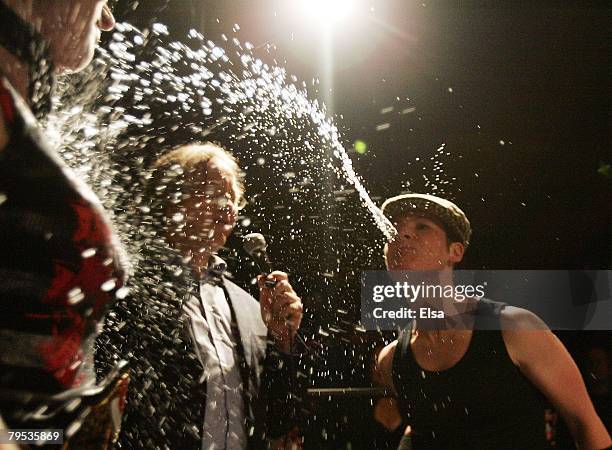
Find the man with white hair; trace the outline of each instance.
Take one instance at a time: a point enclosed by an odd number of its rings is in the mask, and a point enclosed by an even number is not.
[[[137,268],[134,283],[140,286],[134,299],[124,302],[126,324],[122,329],[127,335],[125,341],[116,339],[121,357],[129,360],[133,372],[121,442],[126,448],[149,448],[238,450],[266,448],[267,441],[285,433],[293,423],[294,404],[291,344],[302,319],[302,304],[284,272],[274,271],[266,277],[259,276],[260,302],[227,278],[225,262],[217,255],[232,232],[239,211],[244,205],[243,173],[232,155],[216,143],[182,145],[155,161],[147,195],[155,238],[144,247],[142,264]]]

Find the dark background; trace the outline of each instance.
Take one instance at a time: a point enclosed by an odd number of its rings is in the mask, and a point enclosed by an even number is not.
[[[333,89],[330,97],[319,91],[320,100],[331,99],[346,148],[359,138],[369,145],[365,155],[351,155],[371,194],[382,199],[400,192],[410,181],[412,191],[424,190],[422,175],[433,178],[432,164],[428,161],[443,142],[451,155],[441,160],[446,180],[456,179],[442,189],[466,211],[476,233],[464,266],[472,268],[608,268],[612,263],[612,198],[608,165],[610,161],[611,35],[609,26],[612,8],[605,2],[462,2],[460,7],[449,2],[373,1],[359,5],[357,17],[335,26],[332,48]],[[118,15],[144,27],[153,17],[169,25],[173,38],[180,40],[191,26],[201,30],[206,37],[219,42],[222,32],[258,46],[270,42],[278,48],[266,58],[286,67],[288,72],[307,82],[324,76],[320,28],[300,11],[298,2],[264,1],[149,1],[127,14],[117,6]],[[388,130],[376,131],[376,125],[390,123]],[[395,107],[391,113],[380,114],[385,107]],[[399,113],[409,107],[416,109],[407,115]],[[240,32],[232,33],[233,24],[239,24]]]
[[[320,79],[319,89],[311,91],[335,114],[345,147],[350,150],[357,138],[367,143],[367,153],[350,152],[354,164],[376,202],[405,191],[436,193],[457,202],[469,217],[475,234],[462,267],[470,269],[612,269],[612,191],[610,139],[611,60],[612,46],[610,23],[612,8],[608,2],[501,2],[475,1],[459,2],[370,1],[359,6],[360,14],[335,27],[331,49],[332,69],[325,69],[322,30],[297,9],[296,3],[284,0],[234,1],[146,0],[135,9],[122,2],[116,8],[117,17],[144,28],[154,19],[169,25],[173,39],[181,40],[191,26],[198,29],[208,38],[218,42],[224,33],[254,44],[257,49],[273,43],[275,50],[256,54],[268,63],[281,65],[302,80]],[[358,316],[358,277],[361,270],[383,268],[380,252],[384,239],[367,221],[362,235],[351,225],[365,215],[342,210],[337,229],[320,231],[333,237],[331,243],[303,238],[290,243],[277,236],[288,235],[286,224],[257,214],[249,231],[264,231],[271,241],[270,250],[276,262],[291,273],[308,309],[304,327],[307,335],[324,349],[325,361],[313,374],[313,384],[330,386],[368,385],[367,364],[371,348],[387,339],[355,332],[352,327]],[[584,349],[594,344],[610,347],[610,333],[558,333],[579,361]],[[336,257],[340,253],[338,277],[323,282],[310,258],[317,253],[323,260]],[[253,274],[241,269],[236,276],[246,284]],[[250,183],[262,182],[256,168],[248,174]],[[303,234],[318,233],[316,220]],[[366,256],[356,248],[363,243],[369,249]],[[310,253],[301,253],[304,246],[314,247]],[[332,73],[332,82],[325,81],[325,73]],[[376,131],[380,124],[389,124],[387,129]],[[345,249],[330,253],[329,246]],[[306,256],[292,258],[286,252]],[[229,244],[238,250],[237,239]],[[184,136],[173,136],[178,144]],[[239,155],[247,149],[235,148]]]

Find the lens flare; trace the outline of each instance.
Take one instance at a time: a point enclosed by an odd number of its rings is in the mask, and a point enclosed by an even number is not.
[[[354,8],[354,0],[300,0],[302,10],[314,19],[316,19],[318,23],[331,24],[339,22],[350,16]]]

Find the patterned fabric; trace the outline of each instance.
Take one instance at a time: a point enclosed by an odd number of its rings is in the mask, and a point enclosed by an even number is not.
[[[8,145],[0,151],[0,295],[3,313],[0,318],[0,409],[9,426],[19,424],[26,413],[50,396],[61,394],[67,399],[72,389],[77,397],[78,389],[96,383],[93,368],[93,345],[100,323],[124,282],[124,272],[119,246],[97,198],[90,189],[77,179],[48,145],[29,109],[4,79],[0,91],[3,97],[11,99],[14,116]]]
[[[118,439],[121,426],[121,417],[125,408],[125,404],[129,380],[129,375],[126,373],[115,379],[114,377],[109,389],[101,395],[93,402],[89,411],[77,431],[66,439],[64,444],[61,450],[79,450],[83,449],[94,450],[111,450]]]

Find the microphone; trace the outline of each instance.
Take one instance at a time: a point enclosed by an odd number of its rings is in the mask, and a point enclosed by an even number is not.
[[[251,233],[243,236],[243,248],[253,260],[258,268],[261,274],[265,276],[272,272],[272,266],[267,253],[267,243],[264,237],[261,233]],[[291,375],[289,381],[289,395],[293,396],[293,379],[295,379],[297,375],[297,370],[294,359],[291,357],[289,367],[290,373]],[[277,280],[265,280],[264,285],[269,288],[273,288],[277,284]],[[293,336],[290,336],[289,347],[289,353],[293,355],[294,349],[294,340]],[[285,319],[289,322],[291,315]]]
[[[255,263],[261,274],[265,276],[273,271],[272,266],[267,253],[267,243],[264,237],[261,233],[251,233],[243,236],[243,247],[246,252],[252,259]],[[266,287],[270,288],[275,286],[277,282],[276,280],[266,280],[264,283]]]

